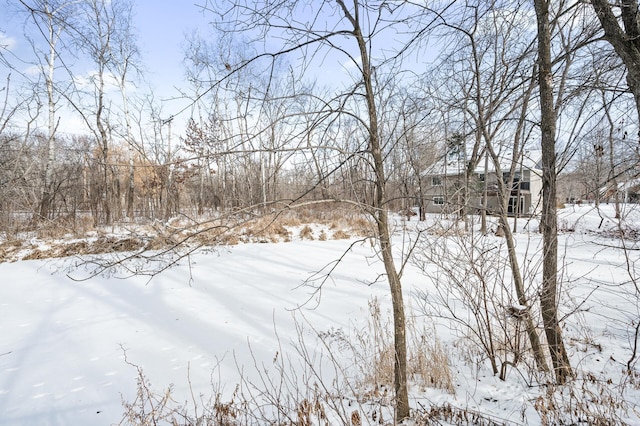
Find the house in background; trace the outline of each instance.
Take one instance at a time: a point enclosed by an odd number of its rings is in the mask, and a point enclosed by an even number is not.
[[[508,183],[511,159],[506,157],[500,160],[501,175],[497,174],[493,162],[482,158],[470,177],[467,185],[465,181],[465,168],[466,162],[458,157],[444,157],[422,174],[425,190],[424,206],[427,213],[452,213],[461,212],[466,203],[469,213],[474,213],[482,209],[485,193],[487,198],[487,209],[489,213],[499,211],[498,179]],[[538,214],[541,210],[542,173],[541,168],[541,150],[526,150],[518,161],[514,175],[508,202],[508,215],[516,215],[529,216]],[[485,171],[485,162],[487,166]]]
[[[603,197],[604,201],[609,202],[615,199],[616,195],[618,196],[618,200],[623,203],[636,203],[640,202],[640,178],[626,180],[621,182],[617,182],[617,186],[611,185],[603,190]]]
[[[600,178],[593,170],[586,168],[572,171],[558,176],[558,189],[557,187],[558,200],[568,204],[595,203],[609,203],[617,201],[621,203],[640,203],[640,177],[632,175],[620,175],[613,179],[603,173]]]

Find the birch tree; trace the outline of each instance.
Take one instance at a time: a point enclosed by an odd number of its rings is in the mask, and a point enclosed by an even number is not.
[[[71,20],[77,7],[78,0],[65,1],[57,0],[19,0],[25,11],[29,13],[29,22],[35,26],[35,32],[42,40],[32,39],[31,43],[37,60],[36,66],[44,80],[47,103],[47,145],[45,166],[43,170],[42,189],[38,212],[39,219],[43,220],[50,217],[54,195],[53,183],[56,152],[56,134],[58,129],[59,119],[57,113],[59,106],[60,92],[56,76],[61,48],[64,43],[63,36],[72,24]]]
[[[82,6],[81,22],[77,24],[73,35],[78,48],[90,58],[96,70],[89,74],[90,97],[93,101],[89,109],[81,103],[75,104],[76,108],[97,140],[100,148],[101,181],[95,202],[102,206],[102,221],[108,224],[122,215],[115,181],[118,174],[110,162],[109,152],[114,126],[111,116],[117,114],[113,109],[113,100],[108,97],[108,88],[113,85],[119,88],[124,111],[125,137],[128,144],[133,144],[126,88],[128,72],[135,64],[136,47],[132,37],[131,6],[127,0],[87,0]],[[127,198],[127,212],[132,215],[133,189],[129,186]],[[133,180],[133,167],[129,164],[130,184]]]

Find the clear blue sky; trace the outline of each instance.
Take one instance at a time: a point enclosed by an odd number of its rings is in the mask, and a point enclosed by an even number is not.
[[[185,36],[197,29],[203,36],[209,34],[209,22],[215,18],[211,12],[204,11],[198,4],[202,4],[205,0],[133,0],[133,25],[138,36],[137,42],[140,52],[145,81],[151,86],[156,102],[162,102],[162,117],[173,116],[190,105],[187,100],[172,100],[179,96],[179,88],[188,88],[182,63],[184,55]],[[11,42],[14,53],[30,62],[34,61],[33,52],[24,37],[25,14],[19,15],[13,14],[19,4],[18,0],[0,0],[0,44],[3,37]],[[335,85],[347,77],[350,65],[346,62],[344,55],[339,55],[335,51],[316,56],[310,69],[315,71],[318,75],[310,75],[310,78],[316,77],[321,84]],[[79,66],[77,76],[91,71],[91,64],[84,67]],[[0,63],[0,80],[4,80],[8,71]],[[399,35],[391,33],[388,40],[380,39],[385,44],[393,44],[393,39]],[[190,111],[186,111],[175,121],[186,122]],[[355,45],[348,41],[349,49],[354,49]],[[70,124],[62,123],[66,127],[75,127]],[[29,64],[25,63],[22,69],[26,69]],[[34,30],[32,25],[30,31]],[[346,78],[348,84],[350,79]]]
[[[191,33],[194,29],[200,29],[204,33],[211,16],[209,12],[205,12],[192,1],[165,0],[135,0],[134,5],[134,24],[137,28],[139,35],[138,42],[147,77],[163,99],[176,93],[172,87],[184,85],[184,73],[182,63],[185,34]]]
[[[192,1],[164,0],[133,0],[133,25],[137,34],[137,42],[140,52],[144,79],[152,88],[157,102],[177,97],[178,93],[175,87],[184,87],[183,50],[185,35],[198,29],[205,35],[208,24],[212,17],[210,12],[205,12]],[[24,35],[25,29],[24,24],[29,16],[19,10],[19,2],[15,0],[0,0],[0,44],[9,48],[11,54],[16,56],[11,60],[19,71],[25,72],[35,60],[33,51]],[[163,111],[167,116],[176,112],[188,104],[184,101],[163,101]],[[0,63],[0,88],[4,87],[4,82],[10,70]],[[16,87],[18,78],[17,73],[13,73],[12,86]],[[61,127],[74,127],[74,124],[61,123]],[[37,31],[31,22],[30,32]],[[35,40],[42,40],[42,36],[34,35]],[[69,56],[63,53],[62,57],[69,60]]]

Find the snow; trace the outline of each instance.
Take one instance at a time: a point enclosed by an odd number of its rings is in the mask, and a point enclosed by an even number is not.
[[[141,367],[158,393],[173,383],[174,397],[179,402],[190,400],[190,386],[196,394],[209,394],[219,385],[226,396],[232,394],[241,374],[255,378],[256,366],[269,365],[284,352],[296,354],[292,344],[300,341],[300,333],[312,350],[319,350],[316,333],[338,331],[348,337],[368,323],[368,302],[377,297],[385,314],[391,309],[387,284],[378,278],[384,269],[369,242],[352,240],[298,241],[272,244],[247,244],[199,251],[154,278],[127,275],[121,270],[84,280],[89,273],[73,258],[0,263],[0,425],[118,425],[123,415],[122,400],[132,402],[136,395],[137,366]],[[564,338],[575,369],[592,374],[616,398],[625,399],[633,410],[620,414],[629,424],[640,424],[638,410],[639,392],[622,373],[632,352],[634,325],[639,319],[639,296],[631,281],[638,275],[633,266],[640,258],[638,250],[628,251],[631,269],[618,240],[604,232],[618,229],[611,206],[601,206],[600,213],[591,206],[571,206],[561,211],[561,222],[572,231],[559,234],[563,281],[561,315],[567,315]],[[533,406],[545,387],[528,385],[535,382],[526,369],[509,369],[506,382],[493,375],[486,359],[463,344],[461,332],[441,318],[429,318],[421,314],[416,294],[430,291],[429,280],[410,262],[403,273],[405,300],[417,319],[434,328],[445,347],[454,377],[455,396],[438,389],[411,389],[413,407],[447,404],[476,411],[511,424],[542,424],[541,418]],[[536,222],[520,220],[516,239],[522,255],[540,245]],[[400,248],[415,238],[423,224],[413,221],[397,227],[396,251],[401,260]],[[627,210],[624,218],[639,225],[635,211]],[[337,373],[326,371],[328,383]],[[497,245],[503,239],[487,236]]]

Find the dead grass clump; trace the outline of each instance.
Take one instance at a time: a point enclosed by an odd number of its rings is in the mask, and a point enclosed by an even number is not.
[[[58,250],[55,257],[66,257],[83,254],[87,253],[89,245],[86,241],[80,241],[67,244],[63,244]]]
[[[284,227],[296,227],[301,225],[302,223],[300,219],[292,212],[291,213],[284,215],[279,216],[278,221],[279,225],[283,226]]]
[[[217,241],[221,244],[226,245],[238,245],[240,242],[239,238],[236,235],[227,233],[222,235],[222,237]]]
[[[297,217],[301,223],[299,224],[305,223],[309,223],[318,222],[322,216],[321,209],[316,209],[307,208],[301,209],[296,210]]]
[[[364,217],[359,215],[354,217],[349,218],[348,223],[349,228],[358,236],[369,236],[374,234],[372,223]]]
[[[548,386],[545,393],[540,395],[535,402],[534,407],[540,416],[542,425],[547,426],[561,424],[586,424],[598,426],[602,426],[614,424],[619,425],[627,424],[624,420],[630,407],[624,393],[624,386],[615,386],[610,378],[602,377],[597,377],[590,373],[584,373],[564,387]]]
[[[410,368],[408,372],[412,379],[423,388],[423,392],[427,388],[435,388],[444,390],[451,394],[455,393],[452,375],[448,363],[448,357],[441,343],[437,337],[431,336],[424,330],[419,335],[415,333],[416,327],[409,327],[410,338],[413,343],[408,362]]]
[[[368,326],[367,330],[359,336],[359,340],[362,346],[369,344],[376,352],[367,367],[371,367],[369,371],[370,375],[364,377],[365,385],[374,385],[375,390],[385,386],[391,386],[394,382],[394,366],[395,362],[394,357],[395,351],[392,336],[390,330],[391,326],[389,317],[383,318],[379,302],[376,297],[368,302],[369,309]]]
[[[32,246],[31,251],[23,257],[23,260],[31,260],[51,258],[60,258],[64,257],[99,254],[117,252],[124,252],[133,251],[141,249],[145,246],[144,242],[135,238],[128,238],[106,237],[103,236],[94,241],[89,241],[85,240],[69,242],[60,242],[46,249],[37,248]]]
[[[81,237],[86,235],[91,231],[95,230],[94,219],[89,215],[80,215],[75,218],[74,227],[74,235],[77,237]]]
[[[279,238],[285,241],[290,241],[291,232],[281,223],[274,223],[269,229],[271,235]],[[273,242],[277,242],[279,240],[274,238]]]
[[[338,240],[347,239],[351,238],[351,235],[345,231],[340,229],[333,233],[332,237],[334,240]]]
[[[319,235],[318,240],[322,241],[326,241],[328,237],[324,229],[322,229]]]
[[[39,239],[59,239],[64,237],[65,235],[72,234],[73,228],[67,226],[62,219],[58,219],[60,220],[46,222],[37,227],[35,234]]]
[[[337,351],[346,352],[354,361],[356,373],[349,385],[355,390],[358,403],[367,403],[376,401],[390,404],[393,397],[395,354],[393,331],[393,326],[390,315],[383,313],[378,301],[375,297],[368,304],[369,313],[366,328],[356,331],[355,336],[348,336],[340,329],[332,329],[318,334],[327,346]],[[412,382],[424,388],[434,388],[441,389],[449,393],[454,393],[453,378],[449,365],[447,354],[433,332],[428,333],[423,329],[419,330],[412,319],[407,324],[407,347],[408,351],[407,372]]]
[[[374,231],[372,224],[361,210],[349,206],[338,204],[332,204],[319,207],[296,210],[292,211],[298,219],[299,223],[296,225],[293,223],[289,226],[298,226],[301,224],[314,224],[325,225],[331,230],[341,230],[359,236],[370,236]]]
[[[24,255],[23,260],[35,260],[44,259],[52,256],[47,256],[47,252],[36,248],[37,249],[34,249],[29,253],[25,256]]]
[[[16,239],[12,239],[0,243],[0,262],[5,262],[15,260],[15,256],[19,251],[23,249],[23,241]]]
[[[244,237],[243,240],[247,242],[271,242],[290,241],[291,235],[290,231],[285,226],[280,217],[263,217],[248,221],[240,235]]]
[[[126,252],[138,250],[145,246],[144,242],[136,238],[126,238],[108,237],[103,239],[99,239],[94,245],[94,250],[97,250],[97,253],[112,252]],[[103,249],[107,249],[104,252]]]
[[[348,214],[344,216],[333,216],[331,221],[328,221],[329,229],[338,232],[340,231],[346,234],[350,233],[354,235],[363,237],[372,235],[375,233],[371,223],[366,218],[361,215]],[[334,239],[344,239],[342,238],[338,238],[334,237]]]
[[[206,227],[189,229],[190,236],[189,242],[195,243],[196,245],[203,246],[226,245],[235,245],[239,243],[238,235],[233,230],[233,224],[222,225],[219,221],[213,221],[206,223]],[[185,233],[185,237],[189,235]]]
[[[314,240],[313,230],[312,229],[309,225],[305,225],[300,231],[299,235],[301,239],[306,240]]]
[[[161,233],[154,236],[147,244],[145,248],[149,250],[158,250],[175,245],[177,241],[173,235],[169,235]]]
[[[239,244],[240,240],[238,236],[234,233],[225,230],[219,229],[203,232],[199,232],[194,238],[195,243],[203,246],[226,245],[235,245]]]
[[[420,410],[417,410],[414,420],[418,425],[440,425],[444,423],[452,425],[456,425],[495,426],[503,426],[507,423],[502,419],[493,419],[489,416],[479,412],[465,408],[461,408],[455,407],[447,403],[439,406],[433,406],[425,408],[422,404],[418,403]]]
[[[223,233],[212,230],[207,230],[205,231],[198,231],[193,234],[192,239],[194,243],[204,246],[208,246],[216,244],[220,239]]]
[[[77,237],[82,237],[94,229],[94,219],[89,215],[69,215],[65,216],[61,216],[53,220],[49,220],[38,223],[36,231],[36,237],[43,239],[59,239],[65,236],[70,235]]]

